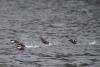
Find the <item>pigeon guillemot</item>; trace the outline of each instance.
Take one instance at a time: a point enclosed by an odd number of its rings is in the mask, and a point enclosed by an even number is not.
[[[77,42],[76,40],[70,39],[71,40],[67,40],[74,44],[78,43]]]
[[[25,49],[25,45],[24,44],[19,42],[20,41],[15,40],[11,40],[10,39],[11,43],[15,43],[17,47],[15,47],[19,50],[24,50]]]
[[[53,45],[53,44],[44,39],[41,35],[39,38],[40,38],[41,42],[45,44],[46,46],[50,46]]]
[[[41,41],[41,42],[45,44],[49,44],[50,43],[41,36],[39,37]]]

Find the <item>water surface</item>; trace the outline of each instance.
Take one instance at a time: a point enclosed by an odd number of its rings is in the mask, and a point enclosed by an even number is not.
[[[90,0],[92,1],[86,0],[88,1],[84,0],[0,0],[0,47],[0,67],[99,67],[100,65],[100,18],[100,5],[98,5],[99,1],[100,0]],[[34,48],[34,47],[27,48],[23,51],[21,51],[15,50],[14,46],[8,44],[11,39],[15,39],[20,41],[24,43],[25,45],[30,46],[39,46],[38,48]],[[47,40],[54,44],[55,45],[50,46],[46,46],[42,43],[41,42],[39,38],[40,35],[44,37]],[[70,39],[74,39],[78,41],[79,42],[75,45],[71,43],[68,40]]]

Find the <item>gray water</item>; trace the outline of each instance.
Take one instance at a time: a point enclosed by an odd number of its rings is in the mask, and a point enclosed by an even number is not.
[[[0,0],[0,67],[100,67],[100,1],[98,0]],[[32,48],[26,48],[24,49],[26,50],[22,51],[15,50],[14,45],[9,45],[9,41],[12,39],[15,39],[20,41],[24,43],[25,45],[32,46],[37,45],[41,47],[36,48],[30,47]],[[50,46],[46,46],[42,43],[41,42],[39,38],[40,35],[44,37],[45,39],[54,44],[55,45]],[[74,45],[68,41],[70,39],[74,39],[78,41],[79,42],[75,45]]]

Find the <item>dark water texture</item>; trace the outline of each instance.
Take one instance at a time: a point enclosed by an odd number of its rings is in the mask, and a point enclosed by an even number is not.
[[[100,67],[100,1],[98,0],[0,0],[0,67]],[[25,51],[19,51],[14,49],[12,45],[10,45],[6,44],[12,39],[16,39],[24,43],[26,44],[24,45],[37,45],[42,46],[39,48],[26,48]],[[56,45],[45,47],[38,38],[41,34],[45,39]],[[70,39],[70,38],[78,40],[78,44],[77,42],[76,46],[67,41]]]

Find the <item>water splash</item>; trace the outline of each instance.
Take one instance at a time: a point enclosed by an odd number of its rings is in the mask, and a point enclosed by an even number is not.
[[[89,45],[99,45],[99,43],[98,42],[94,40],[94,41],[89,42]]]
[[[26,48],[39,48],[41,46],[36,45],[32,46],[34,45],[26,45]]]

